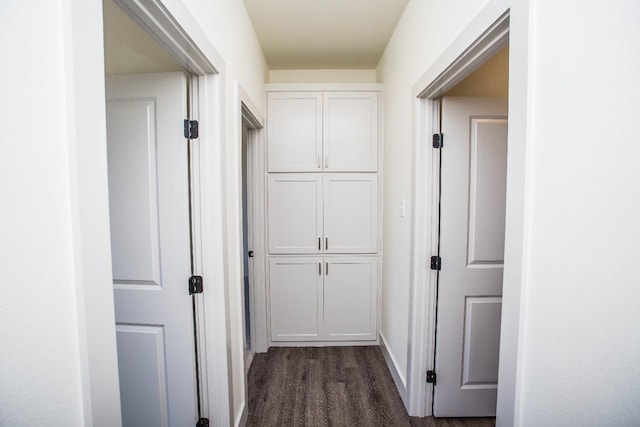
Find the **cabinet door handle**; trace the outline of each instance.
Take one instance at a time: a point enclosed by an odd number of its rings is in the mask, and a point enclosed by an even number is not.
[[[328,237],[325,237],[325,250],[328,250]]]
[[[319,275],[323,275],[322,274],[321,262],[318,262],[319,269],[318,272]]]
[[[325,159],[325,168],[328,168],[328,156],[326,153],[324,157]]]
[[[328,262],[326,262],[326,267],[325,265],[326,271],[325,273],[328,277],[329,273]]]
[[[317,165],[319,169],[322,167],[321,160],[321,156],[319,155],[317,155]]]
[[[318,237],[318,249],[320,252],[321,248],[321,237]]]

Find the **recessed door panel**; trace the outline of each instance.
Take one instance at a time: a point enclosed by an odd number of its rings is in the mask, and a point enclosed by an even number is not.
[[[465,319],[462,382],[462,388],[489,389],[497,389],[499,344],[500,339],[501,297],[467,297],[465,304]]]
[[[471,117],[470,155],[469,211],[468,262],[470,266],[489,267],[502,267],[504,255],[504,238],[506,198],[507,125],[507,120],[502,118]]]
[[[127,100],[109,101],[107,105],[108,171],[110,199],[111,241],[114,283],[122,285],[161,285],[158,216],[157,173],[156,107],[154,98],[146,100]],[[126,127],[121,123],[129,123]]]
[[[166,372],[167,368],[166,364],[164,331],[161,326],[116,324],[116,330],[119,376],[120,383],[123,425],[144,427],[169,426],[169,411]]]

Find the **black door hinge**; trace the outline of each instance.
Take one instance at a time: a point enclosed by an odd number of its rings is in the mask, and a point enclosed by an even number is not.
[[[196,427],[209,427],[209,419],[207,418],[200,418],[196,425]]]
[[[250,250],[249,252],[248,250],[248,257],[250,258],[254,257],[254,251]]]
[[[202,276],[191,276],[189,279],[189,294],[198,294],[203,292],[203,280]]]
[[[441,133],[435,133],[437,134],[433,134],[433,144],[432,142],[433,148],[434,148],[438,149],[443,147],[443,134]]]
[[[199,124],[197,120],[189,120],[185,119],[184,122],[184,137],[188,139],[197,139],[199,135]]]
[[[434,370],[428,370],[426,374],[426,382],[434,385],[435,387],[436,383],[436,374]]]
[[[440,271],[442,262],[440,256],[431,256],[431,270],[435,270]]]

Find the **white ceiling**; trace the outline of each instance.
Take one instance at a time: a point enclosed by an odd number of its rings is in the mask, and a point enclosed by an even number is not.
[[[268,65],[272,69],[367,69],[375,68],[409,0],[244,0],[248,12],[263,50]]]

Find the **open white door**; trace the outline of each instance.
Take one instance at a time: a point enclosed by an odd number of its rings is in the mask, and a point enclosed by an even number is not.
[[[507,149],[507,98],[476,98],[451,97],[442,99],[442,129],[445,145],[441,149],[441,179],[440,244],[441,270],[439,274],[437,315],[434,402],[434,415],[438,417],[495,416],[496,407],[504,245]]]
[[[183,137],[181,126],[187,115],[187,80],[183,73],[111,76],[107,80],[107,133],[110,215],[118,356],[123,425],[132,427],[195,426],[197,421],[196,384],[192,303],[188,288],[188,280],[191,275],[187,140]]]

